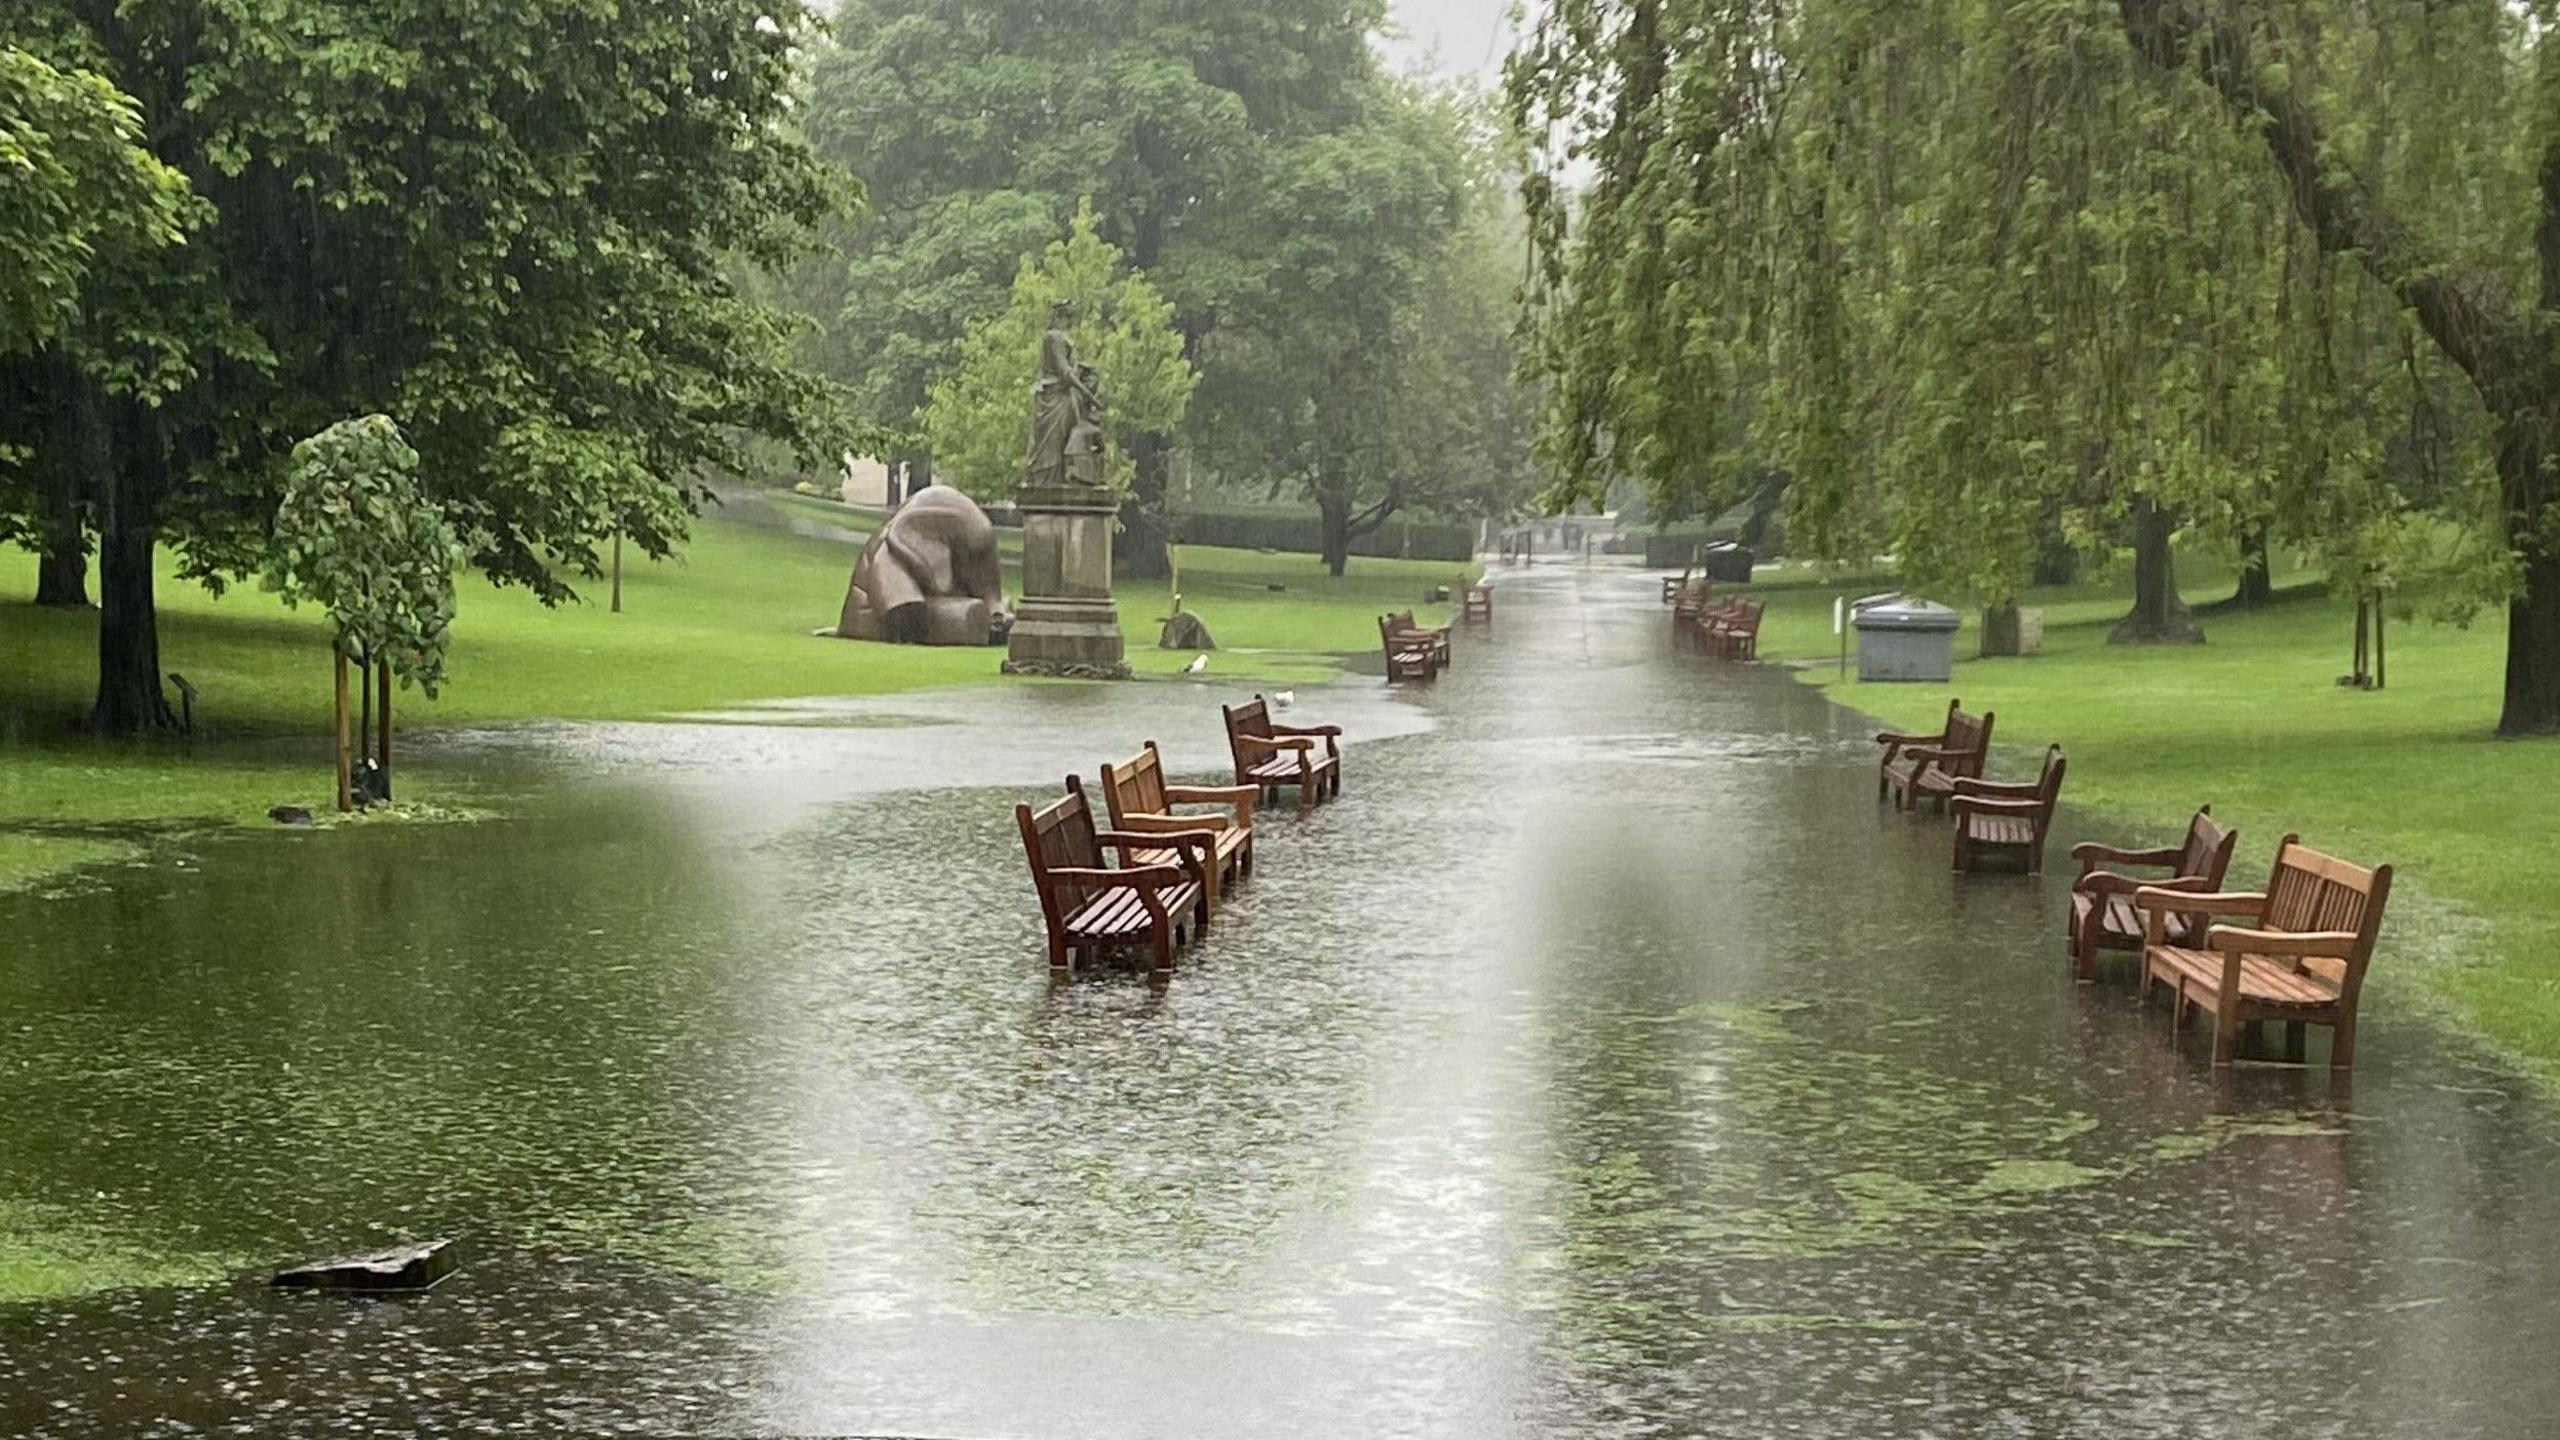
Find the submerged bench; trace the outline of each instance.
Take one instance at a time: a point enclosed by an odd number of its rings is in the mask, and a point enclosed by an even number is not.
[[[1114,830],[1135,835],[1209,832],[1215,842],[1204,876],[1212,908],[1221,902],[1226,887],[1249,876],[1254,864],[1254,813],[1260,790],[1254,786],[1196,787],[1169,785],[1157,743],[1150,739],[1138,754],[1126,760],[1101,766],[1102,790]],[[1180,864],[1180,850],[1138,850],[1129,857],[1132,864]],[[1182,803],[1227,806],[1229,814],[1176,814],[1173,807]]]
[[[2267,889],[2257,894],[2208,893],[2153,887],[2136,890],[2133,901],[2146,919],[2141,988],[2146,999],[2155,983],[2173,990],[2175,1022],[2181,1028],[2196,1008],[2215,1016],[2213,1065],[2228,1066],[2234,1057],[2240,1024],[2269,1020],[2285,1022],[2297,1041],[2305,1024],[2326,1024],[2333,1032],[2330,1065],[2341,1070],[2352,1066],[2358,1001],[2392,882],[2391,866],[2362,867],[2304,846],[2289,834],[2280,845]],[[2200,939],[2181,944],[2169,931],[2175,915],[2188,915],[2203,932]],[[2250,925],[2207,923],[2223,916],[2249,919]]]
[[[2082,983],[2094,980],[2101,951],[2142,952],[2146,942],[2146,924],[2131,896],[2142,887],[2205,893],[2221,889],[2239,835],[2215,821],[2208,806],[2197,811],[2180,846],[2135,851],[2088,841],[2075,846],[2071,852],[2082,868],[2074,883],[2068,935],[2075,974]],[[2166,917],[2165,939],[2176,945],[2192,945],[2201,935],[2196,917],[2173,913]],[[2105,866],[2168,869],[2168,878],[2145,880]]]
[[[1400,633],[1391,622],[1391,617],[1381,616],[1378,622],[1386,678],[1389,683],[1436,680],[1442,667],[1429,640]]]
[[[2061,746],[2050,746],[2036,782],[2010,783],[1968,778],[1954,779],[1951,806],[1954,819],[1953,866],[1959,872],[1977,869],[1987,857],[2017,858],[2030,876],[2041,873],[2044,852],[2066,766]]]
[[[1702,641],[1712,653],[1729,660],[1755,660],[1757,639],[1765,609],[1765,601],[1741,599],[1722,606],[1710,605],[1701,611],[1697,624]]]
[[[1880,764],[1879,799],[1891,798],[1898,808],[1909,809],[1925,798],[1943,803],[1953,795],[1955,780],[1982,777],[1996,715],[1988,712],[1978,717],[1962,710],[1960,700],[1950,700],[1946,726],[1937,734],[1919,735],[1884,732],[1876,740],[1886,748]]]
[[[1143,835],[1097,830],[1079,778],[1069,776],[1066,796],[1040,809],[1018,804],[1017,819],[1047,926],[1049,962],[1053,969],[1068,969],[1074,954],[1143,943],[1152,947],[1156,972],[1170,973],[1177,947],[1204,934],[1211,918],[1205,860],[1215,840],[1208,830]],[[1179,863],[1134,863],[1137,854],[1175,852]],[[1124,864],[1116,869],[1103,863],[1105,847],[1119,851]]]
[[[1493,592],[1490,584],[1474,583],[1463,587],[1463,603],[1462,618],[1464,623],[1490,625],[1493,621]]]
[[[1335,726],[1293,727],[1273,724],[1266,699],[1259,694],[1243,706],[1221,706],[1238,785],[1256,787],[1267,798],[1275,798],[1281,788],[1294,786],[1299,790],[1301,810],[1311,808],[1329,796],[1339,796],[1341,783],[1340,728]]]
[[[1453,653],[1450,627],[1421,627],[1411,610],[1392,613],[1382,618],[1382,627],[1403,643],[1428,647],[1434,665],[1440,669],[1449,669]]]

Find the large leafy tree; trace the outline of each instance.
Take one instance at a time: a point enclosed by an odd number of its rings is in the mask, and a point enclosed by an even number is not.
[[[835,323],[823,353],[861,401],[860,418],[922,442],[921,418],[932,382],[957,362],[963,335],[1004,307],[1021,256],[1038,251],[1089,197],[1105,238],[1162,290],[1193,353],[1272,267],[1284,216],[1269,199],[1374,110],[1382,77],[1368,38],[1384,20],[1383,0],[846,0],[835,45],[816,62],[808,127],[824,153],[862,172],[874,206],[849,241],[841,288],[822,307]],[[1170,441],[1142,435],[1133,447],[1133,492],[1118,558],[1125,574],[1163,574],[1165,555],[1156,524],[1171,466]]]
[[[2458,554],[2451,595],[2495,595],[2509,612],[2502,732],[2560,731],[2560,535],[2548,499],[2560,435],[2560,64],[2541,5],[2368,5],[2355,0],[1820,0],[1816,3],[1557,0],[1512,68],[1514,114],[1551,162],[1526,191],[1541,252],[1538,368],[1552,379],[1545,443],[1580,486],[1635,474],[1661,494],[1728,497],[1744,456],[1766,453],[1792,469],[1791,537],[1837,555],[1891,545],[1921,574],[1996,601],[2015,593],[2050,527],[2102,544],[2131,524],[2140,538],[2135,631],[2177,628],[2165,540],[2175,518],[2242,540],[2268,529],[2358,575],[2407,559],[2413,502],[2457,519],[2487,543]],[[1569,155],[1587,158],[1593,184],[1578,198],[1557,183]]]
[[[94,71],[59,68],[25,49],[0,45],[0,538],[26,538],[42,552],[37,602],[54,606],[86,603],[86,563],[78,471],[24,438],[61,426],[62,416],[48,413],[46,376],[66,359],[39,353],[81,328],[92,276],[180,242],[187,212],[185,179],[142,147],[140,118],[132,99]]]
[[[970,330],[955,368],[933,386],[923,428],[947,480],[983,499],[1010,495],[1023,479],[1031,405],[1030,386],[1055,303],[1073,304],[1078,353],[1101,377],[1111,441],[1106,479],[1114,490],[1128,492],[1134,475],[1133,452],[1167,445],[1182,423],[1197,381],[1167,303],[1144,274],[1126,268],[1120,250],[1101,239],[1090,207],[1080,209],[1067,235],[1051,243],[1036,262],[1024,259],[1005,310]]]
[[[1500,510],[1494,493],[1531,473],[1516,445],[1523,425],[1508,373],[1509,239],[1487,149],[1460,97],[1387,86],[1365,122],[1298,151],[1266,186],[1273,263],[1230,302],[1225,326],[1204,345],[1203,415],[1210,469],[1230,485],[1258,477],[1273,492],[1295,491],[1317,506],[1328,568],[1342,574],[1353,542],[1411,508]]]
[[[165,724],[152,605],[152,551],[166,535],[195,572],[217,578],[255,568],[292,444],[348,413],[394,415],[421,456],[420,479],[485,572],[559,602],[599,569],[599,546],[617,533],[660,555],[683,533],[705,467],[735,462],[742,437],[757,432],[828,450],[826,389],[791,365],[786,319],[741,297],[729,277],[736,258],[782,265],[798,235],[837,205],[843,191],[793,135],[796,46],[814,22],[795,4],[713,0],[684,5],[504,0],[124,0],[34,0],[0,17],[0,42],[105,74],[138,100],[152,154],[187,177],[210,211],[190,243],[118,280],[125,293],[96,313],[124,319],[63,344],[79,363],[55,368],[54,409],[87,418],[69,449],[91,476],[103,605],[95,726],[112,732]]]

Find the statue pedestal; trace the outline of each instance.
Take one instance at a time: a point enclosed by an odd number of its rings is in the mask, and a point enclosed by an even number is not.
[[[1126,679],[1125,644],[1111,592],[1112,528],[1119,508],[1114,495],[1098,486],[1072,485],[1025,487],[1015,501],[1024,518],[1023,599],[1015,614],[1004,673],[1085,678]]]

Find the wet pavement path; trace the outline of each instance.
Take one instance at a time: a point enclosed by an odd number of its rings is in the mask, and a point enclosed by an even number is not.
[[[1500,575],[1500,621],[1437,687],[1393,696],[1369,679],[1301,693],[1296,713],[1353,731],[1344,802],[1269,820],[1261,874],[1166,991],[1123,969],[1049,982],[1009,806],[1154,735],[1188,773],[1217,767],[1219,684],[1028,688],[799,708],[781,723],[579,728],[443,741],[436,763],[540,787],[519,817],[481,825],[234,838],[52,897],[0,897],[0,1233],[73,1234],[95,1255],[241,1269],[409,1233],[465,1235],[473,1264],[433,1295],[387,1305],[188,1286],[0,1308],[0,1434],[813,1433],[951,1437],[1504,1436],[2538,1436],[2560,1412],[2560,1157],[2544,1110],[2458,1041],[2377,996],[2351,1097],[2315,1071],[2214,1076],[2118,983],[2074,988],[2060,950],[2064,877],[1952,879],[1943,826],[1878,811],[1867,727],[1774,672],[1673,655],[1649,578],[1562,569]]]

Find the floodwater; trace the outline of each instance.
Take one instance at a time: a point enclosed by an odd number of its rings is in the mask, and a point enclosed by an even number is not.
[[[1557,568],[1499,577],[1500,621],[1436,687],[1391,696],[1364,678],[1299,693],[1295,714],[1353,732],[1341,804],[1268,819],[1260,874],[1168,988],[1121,967],[1050,982],[1010,807],[1154,735],[1185,772],[1217,768],[1219,683],[1036,687],[439,741],[425,761],[529,796],[498,821],[208,839],[155,866],[0,904],[0,1263],[12,1238],[172,1282],[0,1307],[0,1434],[845,1434],[942,1437],[2541,1436],[2560,1424],[2560,1150],[2538,1101],[2383,986],[2351,1093],[2319,1071],[2212,1072],[2122,980],[2075,988],[2061,954],[2064,876],[1951,878],[1943,826],[1878,810],[1866,726],[1773,672],[1673,654],[1649,578]],[[429,1295],[387,1302],[271,1292],[215,1277],[410,1236],[462,1236],[468,1268]],[[2423,948],[2386,936],[2385,971]]]

